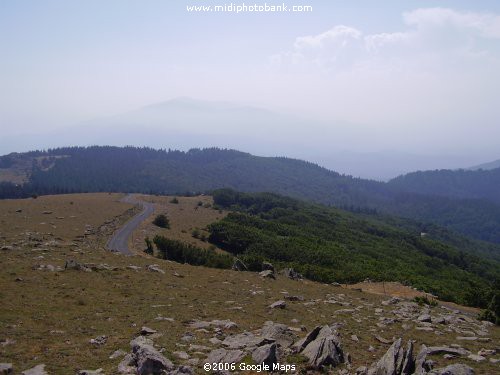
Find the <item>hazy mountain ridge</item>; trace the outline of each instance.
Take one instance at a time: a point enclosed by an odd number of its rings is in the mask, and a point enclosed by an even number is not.
[[[338,207],[358,212],[379,212],[435,223],[476,238],[500,243],[500,207],[485,200],[473,199],[459,199],[407,192],[391,184],[355,178],[337,173],[306,161],[280,157],[259,157],[233,150],[211,149],[194,149],[187,152],[129,147],[96,147],[85,148],[75,147],[16,155],[18,157],[44,157],[54,163],[50,169],[45,170],[35,165],[28,184],[20,188],[5,183],[1,187],[3,197],[25,196],[33,193],[46,194],[77,192],[112,191],[166,194],[179,194],[208,191],[226,187],[240,191],[255,192],[267,191]],[[70,157],[60,158],[63,154]]]
[[[388,184],[401,190],[431,195],[439,195],[453,198],[468,199],[485,199],[500,204],[500,168],[488,170],[487,169],[469,170],[445,170],[421,171],[407,174],[391,180]]]

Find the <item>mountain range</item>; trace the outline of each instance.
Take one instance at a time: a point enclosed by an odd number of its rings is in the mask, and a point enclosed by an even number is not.
[[[0,185],[0,197],[17,197],[35,194],[48,194],[74,192],[112,191],[160,194],[189,194],[207,192],[220,188],[230,188],[245,192],[272,192],[327,205],[331,205],[351,211],[408,218],[422,222],[422,232],[426,231],[426,223],[436,224],[477,239],[500,243],[500,214],[499,197],[497,192],[499,170],[485,171],[441,171],[417,173],[401,177],[386,183],[362,179],[340,174],[306,161],[281,157],[260,157],[239,151],[213,148],[205,149],[193,149],[188,152],[129,147],[81,147],[63,148],[8,155],[0,158],[0,175],[6,180],[15,174],[19,185],[19,166],[23,166],[26,173],[22,186],[6,182]]]

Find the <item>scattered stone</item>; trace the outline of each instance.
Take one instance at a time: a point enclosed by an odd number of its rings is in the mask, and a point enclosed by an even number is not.
[[[53,213],[53,211],[43,211],[42,214],[49,215]]]
[[[84,265],[77,262],[78,261],[72,260],[66,260],[64,269],[67,270],[77,270],[87,272],[92,272],[92,270]]]
[[[401,299],[396,297],[392,297],[391,299],[384,301],[381,302],[382,305],[386,306],[398,304],[400,301],[401,303]]]
[[[182,275],[175,271],[173,274],[174,277],[183,278],[184,278],[184,275]]]
[[[260,276],[264,278],[276,279],[276,278],[273,271],[269,270],[267,270],[259,273]]]
[[[486,349],[482,348],[478,353],[479,356],[487,356],[496,354],[496,350],[494,349]]]
[[[459,336],[455,338],[458,340],[470,341],[474,341],[478,339],[477,337],[473,336]]]
[[[359,342],[359,338],[355,335],[351,335],[351,340],[355,342]]]
[[[280,300],[273,303],[269,306],[269,308],[274,309],[282,309],[286,308],[286,302],[282,300]]]
[[[473,361],[477,362],[481,362],[486,360],[486,358],[482,356],[473,354],[470,354],[467,358]]]
[[[287,295],[283,297],[285,298],[283,299],[290,301],[304,301],[304,297],[299,295]]]
[[[101,346],[105,344],[107,341],[107,336],[103,335],[99,336],[90,340],[90,343],[97,346]]]
[[[131,269],[137,271],[141,269],[142,267],[137,266],[133,265],[130,265],[125,268]]]
[[[155,272],[165,274],[165,271],[161,269],[159,265],[155,264],[151,264],[153,265],[147,265],[147,270],[151,272]]]
[[[7,250],[5,251],[12,250],[13,250],[13,246],[5,245],[0,248],[2,250]]]
[[[45,364],[40,364],[30,369],[26,370],[21,373],[21,375],[48,375],[48,374],[45,370]]]

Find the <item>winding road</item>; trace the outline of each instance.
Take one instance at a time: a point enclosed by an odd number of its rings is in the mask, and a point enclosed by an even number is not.
[[[137,200],[133,195],[128,195],[120,201],[122,202],[140,205],[143,207],[143,211],[132,218],[122,227],[114,233],[107,243],[106,247],[110,250],[119,252],[125,255],[133,255],[133,253],[128,246],[128,239],[136,228],[154,212],[154,204]]]

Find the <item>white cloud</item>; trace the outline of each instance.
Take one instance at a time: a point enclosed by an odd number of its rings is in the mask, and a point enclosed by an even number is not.
[[[314,64],[326,68],[349,69],[360,65],[365,67],[367,62],[376,57],[378,65],[381,58],[392,59],[396,57],[411,59],[411,67],[416,62],[419,56],[426,60],[424,66],[429,66],[428,61],[430,57],[445,63],[447,58],[466,58],[489,55],[497,58],[500,51],[495,39],[500,39],[500,16],[488,13],[459,12],[451,9],[439,8],[416,9],[402,15],[408,29],[397,32],[384,32],[373,34],[365,34],[360,30],[350,26],[338,25],[325,32],[315,35],[297,37],[292,49],[273,58],[273,63],[290,64]]]

